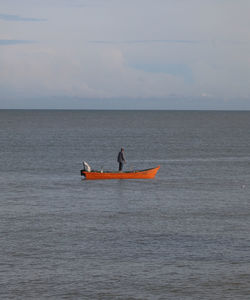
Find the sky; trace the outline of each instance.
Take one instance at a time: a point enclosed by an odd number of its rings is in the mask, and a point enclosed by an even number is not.
[[[23,109],[29,108],[54,109],[209,109],[250,110],[250,0],[244,0],[41,0],[0,0],[0,109],[10,108]]]

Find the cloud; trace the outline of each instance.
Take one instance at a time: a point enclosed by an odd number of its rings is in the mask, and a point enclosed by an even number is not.
[[[31,44],[36,43],[35,41],[23,40],[4,40],[0,39],[0,46],[16,45],[23,44]]]
[[[170,40],[161,39],[157,40],[127,40],[121,41],[101,40],[97,40],[89,41],[89,43],[100,44],[149,44],[160,43],[179,44],[197,44],[201,42],[202,41],[190,40]]]
[[[22,17],[18,15],[4,14],[0,14],[0,20],[9,21],[18,22],[22,21],[20,22],[38,22],[47,21],[47,19],[39,18],[23,17]]]
[[[156,63],[152,64],[148,63],[138,63],[129,65],[133,68],[147,72],[152,73],[163,73],[181,77],[185,80],[186,83],[192,83],[194,82],[193,77],[192,70],[188,65],[184,64],[174,64]]]
[[[205,93],[204,91],[201,95],[201,97],[206,98],[213,98],[213,95]]]
[[[9,91],[13,90],[12,95],[15,92],[23,97],[47,96],[51,95],[86,98],[90,99],[97,98],[101,99],[116,98],[152,98],[157,97],[164,98],[168,95],[174,93],[182,87],[184,79],[178,76],[174,76],[164,73],[151,73],[141,70],[129,67],[121,50],[117,49],[111,49],[89,46],[84,48],[85,54],[80,61],[78,55],[72,57],[71,52],[64,52],[61,48],[53,49],[46,49],[42,50],[40,44],[35,44],[24,48],[20,46],[3,49],[0,59],[0,63],[3,67],[0,70],[1,84]],[[82,48],[77,50],[82,53]]]

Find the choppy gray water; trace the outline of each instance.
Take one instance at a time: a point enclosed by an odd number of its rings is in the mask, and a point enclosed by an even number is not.
[[[249,299],[250,287],[250,112],[92,111],[0,111],[0,299],[206,299]],[[154,180],[139,180],[87,181],[80,178],[81,161],[86,160],[93,168],[118,169],[116,158],[121,145],[125,148],[127,162],[126,169],[140,169],[161,165],[161,169]]]

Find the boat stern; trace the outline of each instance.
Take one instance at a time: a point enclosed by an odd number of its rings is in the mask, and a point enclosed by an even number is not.
[[[86,171],[82,169],[81,171],[80,169],[80,174],[81,176],[85,176]]]

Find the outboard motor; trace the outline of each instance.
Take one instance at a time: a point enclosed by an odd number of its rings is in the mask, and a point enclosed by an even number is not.
[[[84,171],[89,172],[91,172],[91,168],[87,162],[83,161],[83,165]]]

